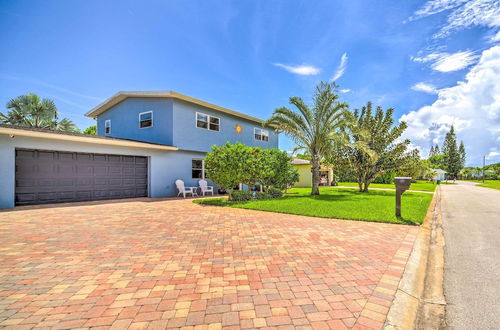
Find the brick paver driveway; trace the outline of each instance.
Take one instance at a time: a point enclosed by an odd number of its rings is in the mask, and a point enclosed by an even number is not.
[[[283,328],[304,327],[341,329],[346,328],[378,328],[382,326],[417,233],[417,227],[315,218],[237,209],[199,206],[188,200],[129,200],[124,201],[43,208],[21,209],[0,213],[0,326],[24,327],[87,328],[93,327],[134,328],[251,328],[274,327]]]

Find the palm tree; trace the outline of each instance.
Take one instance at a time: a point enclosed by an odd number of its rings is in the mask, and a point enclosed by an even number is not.
[[[297,146],[295,150],[304,150],[311,156],[312,186],[312,195],[319,195],[319,185],[320,179],[319,174],[320,166],[320,162],[331,147],[333,141],[339,130],[343,128],[346,124],[347,114],[347,104],[339,102],[339,97],[336,91],[337,85],[322,82],[317,86],[313,99],[313,105],[309,106],[299,97],[290,97],[290,103],[296,107],[298,111],[283,107],[276,109],[271,117],[266,121],[266,125],[273,128],[279,132],[283,132],[293,140]]]
[[[78,129],[72,121],[66,118],[65,118],[58,122],[58,111],[54,102],[49,99],[42,99],[34,93],[19,96],[9,101],[6,106],[9,111],[6,115],[0,112],[0,122],[7,124],[30,127],[61,130],[66,131],[78,131]]]

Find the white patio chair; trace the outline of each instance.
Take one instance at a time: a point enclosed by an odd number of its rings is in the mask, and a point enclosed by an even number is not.
[[[185,187],[184,182],[181,180],[179,179],[175,181],[176,186],[179,192],[177,196],[179,196],[181,193],[185,199],[186,195],[186,194],[190,194],[193,196],[197,196],[196,190],[196,187]]]
[[[199,180],[199,184],[201,191],[202,195],[205,196],[205,192],[206,193],[210,192],[213,196],[214,195],[213,186],[208,186],[207,181],[205,180]]]

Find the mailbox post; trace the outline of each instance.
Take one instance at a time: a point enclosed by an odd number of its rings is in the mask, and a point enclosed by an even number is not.
[[[410,187],[411,183],[411,177],[395,177],[396,193],[396,216],[401,216],[401,195]]]

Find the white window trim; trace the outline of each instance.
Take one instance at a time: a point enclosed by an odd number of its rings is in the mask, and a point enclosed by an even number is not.
[[[138,115],[139,121],[139,129],[141,129],[152,128],[154,124],[153,111],[147,111],[139,113],[139,117]],[[146,114],[148,113],[151,113],[151,126],[145,127],[141,127],[141,115]]]
[[[105,120],[105,134],[111,134],[111,120],[109,119],[107,120]],[[108,128],[107,124],[109,123],[109,132],[107,132],[107,126]]]
[[[205,113],[200,112],[196,112],[195,121],[195,127],[201,129],[207,130],[215,132],[221,132],[221,121],[220,117],[212,116]],[[198,114],[202,115],[207,116],[207,128],[198,127],[197,125],[198,119]],[[219,125],[218,123],[219,129],[220,130],[211,130],[210,127],[210,119],[212,118],[217,118],[219,121]]]
[[[191,179],[200,180],[203,179],[204,181],[205,177],[205,160],[203,159],[197,158],[193,158],[192,161],[195,160],[201,160],[202,162],[202,177],[201,179],[199,178],[193,178],[193,175],[191,175]],[[191,167],[191,171],[193,171],[193,167]],[[192,166],[192,163],[191,164]]]
[[[254,128],[254,140],[265,142],[269,142],[269,131],[266,130],[261,128],[255,127]],[[267,141],[266,141],[261,138],[262,139],[257,139],[256,136],[256,130],[260,130],[261,132],[260,136],[267,136]]]

